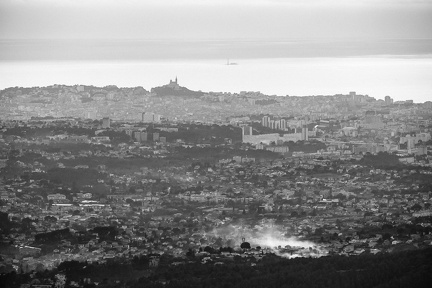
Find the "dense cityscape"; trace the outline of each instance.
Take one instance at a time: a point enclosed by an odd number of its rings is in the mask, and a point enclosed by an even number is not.
[[[148,91],[141,87],[131,88],[53,85],[48,87],[10,88],[0,91],[0,229],[1,235],[0,272],[9,287],[137,287],[140,283],[153,287],[182,287],[168,271],[182,266],[199,265],[215,267],[241,265],[242,269],[258,269],[267,262],[329,257],[386,257],[408,251],[429,251],[432,243],[432,157],[431,152],[432,102],[394,101],[389,95],[380,100],[353,92],[343,95],[298,97],[294,96],[269,96],[256,92],[224,93],[193,91],[179,85],[177,79]],[[131,278],[140,279],[137,283],[128,282]]]

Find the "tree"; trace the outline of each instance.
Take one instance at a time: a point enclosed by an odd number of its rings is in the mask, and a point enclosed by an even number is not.
[[[233,209],[234,211],[235,203],[234,201],[230,199],[230,200],[227,201],[227,206],[231,206]]]
[[[31,223],[34,222],[29,218],[27,217],[23,219],[21,225],[22,223],[22,228],[25,230],[29,229],[31,227]]]
[[[410,208],[415,211],[420,211],[422,208],[423,207],[419,204],[417,203],[415,204]]]
[[[251,249],[251,246],[249,242],[243,242],[242,244],[241,242],[240,248],[245,249]]]
[[[215,254],[216,252],[212,247],[208,246],[207,245],[204,249],[204,251],[211,254]]]
[[[226,193],[230,194],[232,197],[233,192],[234,192],[232,188],[231,187],[227,189]]]
[[[187,257],[194,257],[195,255],[195,251],[191,249],[190,248],[186,254]]]
[[[56,280],[55,284],[55,288],[63,288],[65,286],[66,282],[66,276],[62,274],[56,274],[55,276]]]
[[[46,217],[45,215],[44,220],[48,222],[53,222],[54,224],[57,220],[57,218],[53,216],[49,215],[47,216]]]
[[[367,211],[364,213],[364,217],[367,217],[375,215],[372,213],[374,212],[368,211]]]
[[[387,240],[391,240],[391,234],[389,233],[385,233],[382,235],[382,239],[383,241]]]
[[[0,233],[0,234],[4,233],[8,233],[10,228],[11,228],[11,223],[8,216],[8,213],[5,213],[0,211],[0,231],[3,233]]]
[[[74,180],[72,183],[72,192],[77,193],[75,192],[79,192],[79,190],[77,186],[77,182]]]
[[[341,200],[346,200],[346,195],[342,194],[343,193],[339,193],[334,197]]]

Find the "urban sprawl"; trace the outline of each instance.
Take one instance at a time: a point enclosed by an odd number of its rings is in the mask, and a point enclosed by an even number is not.
[[[131,88],[53,85],[48,87],[10,88],[0,91],[0,273],[31,273],[55,269],[67,261],[103,264],[113,262],[140,264],[148,274],[159,265],[179,265],[193,261],[208,265],[222,265],[234,261],[242,261],[254,266],[268,255],[291,258],[388,253],[431,246],[432,240],[432,139],[432,102],[395,101],[387,95],[383,101],[355,93],[327,96],[270,96],[257,92],[226,93],[193,91],[179,85],[176,79],[168,84],[148,91],[141,87]],[[88,278],[86,284],[100,280]]]

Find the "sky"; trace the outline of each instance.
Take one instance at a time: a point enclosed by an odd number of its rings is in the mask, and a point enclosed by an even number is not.
[[[366,38],[391,39],[432,38],[432,0],[303,0],[299,1],[289,0],[222,0],[216,1],[202,0],[50,0],[0,0],[0,39],[187,39],[205,40],[220,39],[351,39]]]

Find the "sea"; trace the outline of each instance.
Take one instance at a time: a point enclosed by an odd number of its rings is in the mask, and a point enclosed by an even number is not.
[[[180,85],[193,90],[208,92],[223,92],[258,91],[268,95],[287,96],[301,96],[346,94],[352,91],[380,99],[388,95],[396,101],[413,100],[417,103],[432,101],[432,39],[349,40],[329,39],[309,40],[239,39],[217,40],[121,40],[103,40],[85,39],[45,40],[0,40],[0,89],[11,87],[39,87],[57,84],[132,87],[141,86],[148,90],[165,84],[177,77]]]

